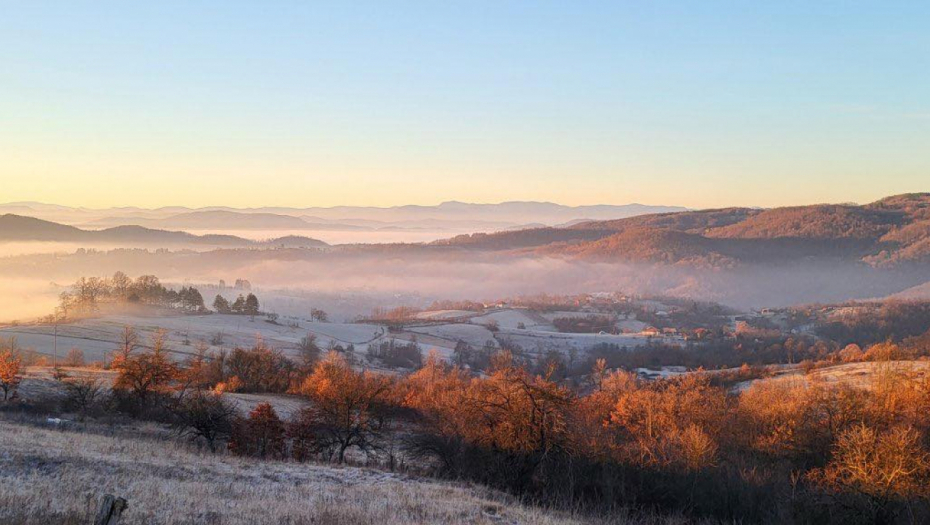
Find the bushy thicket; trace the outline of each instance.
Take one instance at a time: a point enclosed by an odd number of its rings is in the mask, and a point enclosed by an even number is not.
[[[129,330],[111,365],[117,371],[112,406],[134,416],[163,420],[213,449],[228,448],[232,453],[273,459],[345,461],[354,454],[394,462],[399,456],[442,477],[479,482],[539,503],[605,514],[618,507],[636,507],[742,523],[925,523],[930,517],[930,379],[894,361],[895,355],[875,345],[862,354],[880,361],[863,387],[783,379],[757,382],[737,396],[713,381],[710,374],[692,374],[651,382],[622,371],[611,371],[606,360],[596,360],[584,388],[571,388],[561,381],[556,361],[531,368],[507,351],[494,352],[481,375],[429,355],[420,369],[404,377],[357,370],[337,351],[316,362],[297,365],[261,344],[222,356],[201,352],[181,364],[167,358],[164,337],[158,334],[146,350],[137,348]],[[234,383],[261,391],[286,391],[305,397],[307,405],[285,420],[269,405],[260,405],[242,418],[223,394]]]
[[[481,482],[548,503],[606,510],[615,505],[630,504],[728,520],[809,523],[910,523],[930,519],[928,444],[930,424],[930,382],[891,364],[882,364],[869,389],[778,381],[760,382],[738,397],[713,384],[707,376],[692,375],[649,383],[624,372],[607,373],[603,364],[594,372],[594,392],[581,396],[542,375],[532,375],[500,355],[488,377],[477,378],[433,359],[403,383],[404,404],[418,414],[419,430],[408,442],[409,452],[421,460],[429,460],[440,475]]]

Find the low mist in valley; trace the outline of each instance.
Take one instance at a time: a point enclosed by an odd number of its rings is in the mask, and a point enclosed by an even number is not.
[[[638,295],[663,295],[718,302],[742,309],[884,297],[927,281],[925,270],[885,272],[860,263],[831,261],[765,265],[745,265],[724,269],[662,264],[586,262],[557,257],[462,253],[425,254],[407,253],[397,255],[390,252],[327,253],[298,250],[260,250],[162,251],[122,249],[118,250],[6,256],[0,260],[0,285],[10,298],[0,311],[0,321],[25,320],[52,313],[57,294],[81,276],[108,276],[119,270],[131,276],[155,275],[169,285],[209,286],[244,278],[270,298],[276,294],[317,298],[346,318],[368,314],[373,307],[406,305],[422,307],[436,300],[461,299],[490,301],[510,297],[539,294],[567,294],[617,291]],[[272,299],[270,304],[281,314],[302,314],[311,301],[280,301]],[[352,296],[351,307],[339,306]]]
[[[62,290],[48,281],[27,278],[14,279],[0,276],[0,297],[5,298],[0,304],[0,323],[18,320],[30,320],[47,315],[53,312],[58,303],[58,295]]]

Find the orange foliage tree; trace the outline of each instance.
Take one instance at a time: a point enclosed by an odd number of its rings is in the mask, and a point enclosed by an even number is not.
[[[8,348],[0,349],[0,388],[3,392],[3,397],[4,401],[8,400],[11,396],[15,396],[16,391],[22,379],[21,372],[21,359],[15,350],[15,343],[10,342]]]
[[[515,364],[509,353],[503,352],[493,359],[490,375],[485,378],[470,378],[461,369],[444,366],[435,355],[429,357],[425,367],[409,377],[405,384],[404,404],[420,413],[423,431],[408,442],[408,448],[415,457],[436,459],[447,474],[460,475],[464,471],[478,469],[484,479],[513,486],[525,486],[533,477],[538,468],[551,456],[566,450],[569,446],[568,415],[574,396],[569,390],[549,380],[548,376],[534,376]]]
[[[266,402],[258,405],[252,410],[246,419],[236,421],[233,426],[233,430],[229,445],[230,450],[235,454],[266,458],[280,458],[284,456],[286,450],[284,425],[271,405]]]
[[[153,335],[151,349],[143,352],[137,352],[133,349],[126,353],[118,353],[114,358],[110,367],[118,372],[113,385],[113,391],[126,395],[134,404],[134,410],[146,410],[155,397],[159,394],[167,393],[178,374],[178,367],[168,355],[166,331],[160,330]]]
[[[327,453],[341,464],[345,461],[346,451],[354,447],[367,454],[377,449],[379,445],[379,439],[387,424],[388,408],[391,403],[393,382],[391,378],[376,373],[355,371],[340,354],[331,351],[314,369],[297,391],[308,397],[313,404],[302,410],[298,418],[306,427],[303,435],[309,437],[311,441],[303,445],[318,452]]]
[[[610,423],[620,435],[619,457],[640,465],[661,466],[675,466],[690,470],[698,470],[714,463],[717,446],[717,437],[727,414],[726,394],[722,388],[711,386],[708,377],[697,375],[688,375],[680,378],[637,384],[635,388],[622,390],[610,415]]]

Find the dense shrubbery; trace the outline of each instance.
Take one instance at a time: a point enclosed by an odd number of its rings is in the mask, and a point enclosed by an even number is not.
[[[558,331],[569,333],[598,333],[600,332],[613,333],[616,331],[615,321],[608,315],[592,315],[582,316],[556,317],[552,322]]]
[[[689,344],[684,346],[672,345],[655,342],[635,348],[629,348],[609,343],[598,344],[588,352],[587,369],[600,357],[606,360],[611,368],[622,368],[630,370],[643,367],[682,366],[693,369],[700,368],[710,369],[738,367],[743,364],[760,365],[779,363],[797,363],[807,360],[833,360],[841,348],[830,342],[799,336],[780,336],[763,339],[737,337],[709,340],[696,344]]]
[[[408,342],[399,342],[393,338],[389,340],[370,344],[367,350],[367,358],[370,360],[379,360],[387,366],[394,368],[418,369],[422,363],[422,351],[416,340]]]
[[[442,475],[475,480],[553,503],[575,503],[591,508],[630,502],[726,519],[814,522],[893,522],[895,516],[920,521],[929,518],[927,442],[930,420],[930,383],[891,365],[877,373],[870,390],[824,385],[807,386],[789,381],[761,382],[738,398],[711,384],[709,378],[696,375],[648,383],[622,372],[607,374],[601,365],[594,392],[580,397],[543,376],[531,375],[498,356],[493,370],[486,378],[475,378],[430,358],[425,367],[403,383],[405,405],[417,411],[421,429],[407,444],[414,457],[431,460]]]
[[[571,389],[562,381],[557,360],[541,360],[532,367],[510,352],[487,345],[482,373],[429,356],[418,370],[402,378],[356,370],[338,351],[296,365],[265,345],[210,355],[204,347],[182,364],[168,359],[164,336],[160,333],[142,350],[133,331],[128,328],[110,366],[117,372],[112,402],[99,400],[99,386],[73,380],[72,408],[85,414],[105,401],[126,414],[171,422],[184,434],[217,450],[227,446],[233,453],[272,459],[306,460],[317,457],[339,462],[362,456],[393,463],[398,453],[440,476],[483,483],[543,504],[607,513],[617,506],[638,507],[746,523],[921,523],[930,519],[930,380],[894,363],[903,349],[921,347],[929,336],[826,353],[829,358],[874,359],[882,361],[863,387],[785,379],[757,382],[736,396],[711,374],[694,374],[650,382],[624,371],[611,371],[605,358],[596,360],[584,388]],[[246,417],[238,417],[223,390],[289,391],[308,400],[306,407],[283,420],[270,405],[260,404]],[[740,380],[756,376],[758,371],[748,366],[732,373]],[[785,341],[781,350],[808,354],[816,343],[802,351]],[[314,342],[307,340],[308,357],[319,354]]]

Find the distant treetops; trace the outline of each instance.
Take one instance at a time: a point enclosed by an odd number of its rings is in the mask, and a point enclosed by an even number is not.
[[[224,314],[257,315],[260,313],[260,305],[258,299],[253,293],[249,293],[246,297],[240,294],[232,304],[224,297],[218,294],[213,303],[214,310],[218,313]]]
[[[60,295],[59,305],[53,317],[58,318],[79,317],[97,312],[102,304],[137,303],[169,308],[191,313],[209,313],[200,291],[192,286],[184,286],[177,290],[166,287],[154,275],[143,275],[131,280],[124,272],[118,271],[111,277],[81,277],[68,290]],[[232,304],[219,294],[214,301],[213,307],[219,313],[250,315],[260,315],[260,305],[258,299],[252,292],[245,296],[240,294]]]

